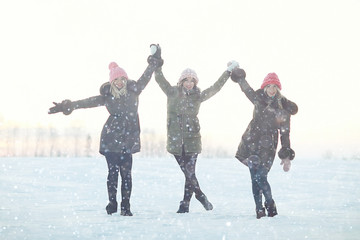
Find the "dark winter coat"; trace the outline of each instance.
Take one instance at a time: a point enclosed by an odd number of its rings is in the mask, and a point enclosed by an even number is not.
[[[153,72],[155,70],[155,66],[149,65],[138,81],[128,80],[127,83],[127,94],[116,99],[110,92],[110,83],[104,83],[100,89],[100,95],[73,102],[72,103],[73,109],[84,108],[91,108],[101,106],[105,106],[110,114],[110,115],[103,127],[101,134],[100,147],[100,153],[104,155],[110,152],[118,153],[126,151],[128,153],[135,153],[140,151],[140,127],[138,113],[139,95],[146,86],[150,80]]]
[[[241,139],[236,156],[243,164],[247,158],[252,155],[257,155],[260,159],[262,164],[270,170],[274,160],[278,142],[278,136],[280,131],[282,147],[290,148],[290,140],[289,136],[290,130],[290,115],[293,115],[297,113],[298,109],[297,105],[284,97],[275,96],[274,98],[269,97],[264,91],[264,89],[260,89],[255,91],[251,88],[245,79],[242,79],[239,83],[242,90],[248,98],[254,105],[253,117]]]
[[[191,91],[184,91],[183,86],[171,86],[162,73],[161,69],[155,70],[155,79],[163,91],[167,96],[167,151],[174,155],[182,155],[182,150],[184,149],[186,156],[195,153],[201,153],[202,148],[201,143],[200,124],[197,116],[202,102],[207,100],[219,92],[230,76],[228,71],[224,72],[214,85],[201,92],[200,89],[195,86]]]

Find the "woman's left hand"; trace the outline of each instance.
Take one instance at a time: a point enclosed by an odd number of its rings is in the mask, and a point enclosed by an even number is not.
[[[291,166],[291,160],[288,158],[284,159],[282,159],[280,165],[283,165],[283,169],[286,173],[287,172],[290,170]]]

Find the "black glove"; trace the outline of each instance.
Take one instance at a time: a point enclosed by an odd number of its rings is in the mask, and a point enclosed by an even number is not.
[[[158,68],[162,66],[164,62],[163,59],[155,57],[156,56],[151,55],[147,58],[147,62],[151,65],[156,66]]]
[[[149,64],[157,67],[158,68],[162,66],[164,61],[163,60],[161,57],[161,46],[160,48],[159,44],[151,44],[150,47],[151,51],[151,55],[149,56],[147,60]]]
[[[72,102],[69,100],[64,100],[60,103],[53,102],[53,103],[55,106],[50,108],[48,112],[48,114],[52,114],[60,112],[63,112],[63,114],[68,115],[73,111]]]
[[[161,48],[159,44],[151,44],[150,47],[151,51],[151,55],[152,55],[157,58],[161,59]]]
[[[238,83],[242,80],[245,79],[246,75],[246,73],[243,69],[239,68],[235,68],[231,73],[231,78],[234,82]]]
[[[294,150],[289,147],[283,147],[279,150],[278,155],[278,157],[283,160],[283,159],[287,159],[288,158],[289,160],[293,160],[295,156],[295,154]]]

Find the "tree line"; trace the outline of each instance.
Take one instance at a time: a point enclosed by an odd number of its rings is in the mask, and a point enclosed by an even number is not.
[[[83,128],[79,126],[73,126],[61,129],[53,127],[47,127],[41,126],[33,127],[11,126],[0,126],[0,157],[95,157],[100,155],[99,151],[100,133],[92,133],[91,130]],[[139,155],[146,157],[163,157],[167,155],[166,148],[166,136],[159,134],[154,130],[144,129],[141,133],[141,151]],[[201,154],[205,157],[229,157],[230,155],[226,150],[218,147],[210,147]]]

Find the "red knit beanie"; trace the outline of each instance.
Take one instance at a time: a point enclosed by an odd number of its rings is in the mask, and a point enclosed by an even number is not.
[[[262,85],[261,84],[261,89],[263,89],[268,85],[273,84],[277,85],[280,90],[282,89],[281,84],[278,77],[276,73],[269,73],[264,79]]]
[[[109,78],[109,79],[110,84],[114,79],[124,77],[127,79],[129,78],[124,70],[125,69],[120,68],[115,62],[111,62],[109,65],[109,71],[110,69]]]

